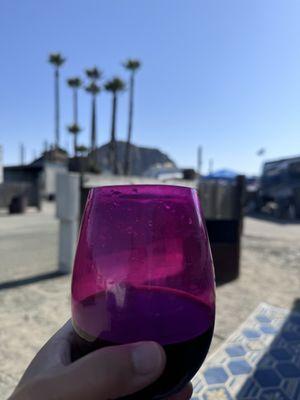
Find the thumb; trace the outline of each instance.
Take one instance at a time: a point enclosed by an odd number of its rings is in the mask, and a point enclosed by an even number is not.
[[[141,342],[133,344],[109,347],[93,352],[70,365],[65,369],[63,374],[58,376],[58,380],[52,388],[56,387],[59,391],[62,399],[67,400],[80,400],[84,398],[91,400],[100,400],[113,399],[133,393],[147,386],[156,380],[162,374],[166,361],[166,356],[161,346],[154,342]]]

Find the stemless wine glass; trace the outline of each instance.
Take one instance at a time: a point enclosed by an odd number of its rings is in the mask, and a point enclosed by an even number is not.
[[[196,191],[192,188],[164,185],[129,185],[125,186],[110,186],[91,189],[87,201],[81,228],[74,266],[72,284],[72,321],[79,340],[79,346],[82,354],[103,346],[150,340],[158,342],[164,347],[167,357],[167,362],[165,370],[159,379],[147,388],[129,397],[133,399],[163,399],[180,390],[195,374],[205,359],[212,338],[215,315],[215,288],[212,258],[203,216]]]

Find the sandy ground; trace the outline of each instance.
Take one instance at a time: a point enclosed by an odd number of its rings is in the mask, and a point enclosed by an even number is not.
[[[58,223],[54,216],[54,204],[45,204],[41,214],[33,211],[21,216],[11,216],[0,214],[0,357],[0,398],[6,400],[29,362],[40,347],[70,316],[70,276],[59,277],[33,282],[27,278],[55,271],[57,267],[57,241]],[[211,351],[215,350],[218,346],[249,314],[260,302],[264,301],[276,306],[291,308],[300,294],[300,224],[280,224],[246,217],[242,245],[242,264],[240,280],[217,288],[217,320],[215,334]],[[20,282],[17,287],[10,283],[15,280]]]

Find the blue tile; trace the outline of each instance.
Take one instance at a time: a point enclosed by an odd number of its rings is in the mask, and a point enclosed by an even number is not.
[[[199,393],[202,390],[203,386],[202,382],[200,380],[197,382],[193,382],[193,388],[195,393]]]
[[[264,354],[262,358],[258,361],[258,365],[260,369],[270,368],[272,369],[276,363],[276,361],[274,361],[274,358],[270,356],[270,355],[268,352]]]
[[[296,387],[295,387],[291,398],[296,399],[300,399],[300,381],[298,381]]]
[[[247,320],[246,325],[242,325],[233,335],[230,340],[210,361],[206,368],[202,369],[201,376],[203,386],[195,384],[194,400],[226,400],[230,399],[241,400],[300,400],[300,314],[292,314],[288,315],[274,308],[265,305],[259,308],[258,312]]]
[[[269,323],[272,321],[269,318],[264,315],[261,314],[257,316],[256,319],[258,322],[265,323]]]
[[[215,387],[215,388],[208,390],[204,393],[203,398],[205,400],[210,400],[214,399],[215,400],[232,400],[234,399],[224,387]]]
[[[231,361],[228,363],[228,367],[230,371],[233,375],[242,375],[247,374],[251,372],[251,367],[248,363],[247,361],[240,359],[242,360],[235,360]]]
[[[256,339],[260,337],[261,336],[260,332],[257,331],[252,329],[247,329],[243,330],[243,335],[249,339]]]
[[[295,365],[289,362],[280,362],[276,367],[277,371],[285,378],[300,378],[300,372],[299,368]]]
[[[291,331],[284,331],[282,334],[282,336],[286,341],[291,342],[296,341],[300,341],[300,333],[295,332]]]
[[[228,347],[225,350],[230,357],[237,357],[242,356],[246,354],[246,351],[243,346],[239,345],[232,345]]]
[[[252,377],[249,377],[244,383],[240,389],[236,396],[236,400],[241,400],[250,399],[254,398],[254,399],[258,398],[259,391],[261,390],[260,386],[254,381]]]
[[[255,372],[254,377],[254,378],[261,387],[274,387],[279,386],[281,380],[277,372],[272,369],[260,369]]]
[[[295,400],[297,399],[292,399],[289,397],[287,397],[281,389],[265,389],[261,394],[261,395],[259,398],[259,399],[264,400],[272,400],[270,399],[279,400]]]
[[[300,398],[300,380],[298,379],[285,379],[282,385],[281,384],[281,388],[287,396],[291,399],[295,399],[299,400]]]
[[[261,325],[260,328],[261,331],[266,334],[273,334],[273,335],[277,333],[278,330],[273,327],[274,326],[268,325]]]
[[[204,370],[204,375],[205,379],[209,385],[211,384],[215,384],[224,383],[227,381],[228,377],[228,376],[223,367],[211,367],[213,368],[208,368],[205,372]]]
[[[300,326],[300,315],[292,315],[289,319],[289,321],[296,325]]]
[[[276,360],[281,361],[289,360],[291,357],[290,353],[285,349],[283,348],[273,348],[275,349],[271,349],[270,353]]]

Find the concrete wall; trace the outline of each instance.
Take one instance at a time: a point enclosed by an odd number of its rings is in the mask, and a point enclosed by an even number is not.
[[[42,172],[41,168],[37,167],[15,166],[17,167],[4,167],[4,183],[26,183],[30,184],[28,195],[28,206],[35,206],[40,208],[41,204],[41,172]]]
[[[67,167],[63,165],[56,164],[50,163],[45,163],[44,167],[43,176],[43,195],[46,197],[52,196],[56,196],[56,183],[57,175],[61,173],[67,172]]]
[[[59,249],[58,254],[59,258],[58,263],[60,273],[70,273],[72,269],[74,255],[75,254],[78,230],[78,225],[80,206],[79,208],[80,200],[80,179],[79,174],[73,173],[58,173],[56,179],[56,205],[57,207],[56,214],[60,221],[59,234]]]

